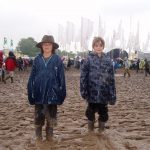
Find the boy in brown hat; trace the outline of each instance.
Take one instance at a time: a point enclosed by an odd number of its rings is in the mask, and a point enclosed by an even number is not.
[[[66,96],[66,88],[64,70],[63,64],[59,56],[55,54],[55,51],[59,46],[54,40],[53,36],[49,35],[44,35],[41,42],[37,44],[37,47],[41,49],[41,53],[37,56],[35,57],[31,73],[29,78],[28,85],[28,99],[31,105],[35,105],[35,132],[37,141],[42,141],[42,127],[45,123],[45,118],[46,120],[46,138],[48,141],[52,139],[53,133],[53,127],[56,126],[57,112],[57,105],[62,105]]]
[[[98,121],[99,127],[99,132],[103,131],[105,127],[105,123],[107,122],[108,118],[108,104],[113,105],[115,104],[116,100],[116,92],[114,74],[113,65],[110,58],[106,55],[103,51],[105,44],[104,40],[100,37],[95,37],[92,44],[93,52],[90,53],[86,60],[85,59],[83,63],[81,66],[80,89],[81,95],[88,103],[88,104],[86,112],[86,116],[88,119],[88,128],[89,132],[93,131],[94,130],[95,116],[96,111],[99,115]]]

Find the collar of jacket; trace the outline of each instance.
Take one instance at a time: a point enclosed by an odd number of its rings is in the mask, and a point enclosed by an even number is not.
[[[45,66],[46,68],[47,66],[47,65],[51,59],[56,55],[54,54],[52,54],[48,60],[49,61],[45,62],[44,57],[42,54],[39,54],[39,57],[42,59]]]
[[[92,52],[88,55],[91,56],[98,56],[99,57],[97,53],[93,52]],[[105,56],[106,54],[103,52],[102,51],[101,58]]]

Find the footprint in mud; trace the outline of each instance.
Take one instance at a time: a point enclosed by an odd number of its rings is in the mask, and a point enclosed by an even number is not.
[[[34,145],[36,145],[36,150],[54,150],[56,145],[57,145],[57,141],[54,140],[50,141],[45,141],[47,140],[43,141],[39,143],[38,142]]]
[[[137,147],[136,146],[132,146],[131,143],[130,145],[128,141],[126,144],[125,142],[125,148],[127,148],[127,150],[137,150]]]
[[[81,137],[80,137],[83,143],[84,146],[85,144],[85,149],[88,150],[92,150],[90,149],[95,150],[116,150],[116,148],[115,148],[110,140],[107,135],[102,134],[98,133],[91,133],[93,134],[88,134],[84,135]]]
[[[96,136],[97,146],[98,144],[98,149],[107,150],[116,150],[116,149],[113,145],[109,138],[107,138],[109,137],[103,134],[99,134]]]

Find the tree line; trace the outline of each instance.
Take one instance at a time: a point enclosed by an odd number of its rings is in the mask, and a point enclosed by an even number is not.
[[[19,42],[16,48],[16,50],[20,52],[25,55],[28,55],[29,57],[33,57],[37,55],[39,52],[40,54],[40,49],[36,47],[37,41],[34,40],[34,38],[30,37],[26,38],[22,38]],[[72,51],[69,51],[69,52],[65,50],[60,50],[59,48],[56,52],[58,55],[63,56],[70,56],[68,57],[73,58],[77,55],[80,56],[84,55],[83,52],[77,52],[77,54]]]

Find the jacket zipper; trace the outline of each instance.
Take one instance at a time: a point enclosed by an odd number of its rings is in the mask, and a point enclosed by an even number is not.
[[[43,56],[42,57],[45,67],[46,68],[47,68],[47,64],[48,64],[53,55],[48,59],[47,63],[45,60]]]

